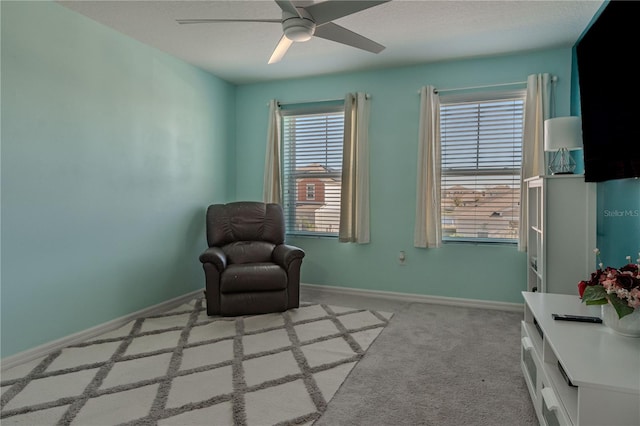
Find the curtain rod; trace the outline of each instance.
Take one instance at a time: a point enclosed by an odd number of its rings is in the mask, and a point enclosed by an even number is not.
[[[436,93],[454,91],[467,90],[484,88],[488,88],[505,86],[518,85],[522,85],[527,83],[527,81],[523,81],[519,82],[516,82],[496,84],[485,85],[473,86],[453,88],[438,89],[434,89],[435,94]]]
[[[518,85],[522,85],[527,84],[527,81],[521,81],[519,82],[515,82],[495,84],[463,87],[456,88],[434,89],[435,94],[436,93],[454,91],[467,90],[484,88],[488,88],[505,86]],[[552,83],[556,83],[558,80],[558,76],[552,76],[551,79]]]
[[[343,99],[345,98],[335,98],[337,99],[333,99],[307,100],[291,102],[283,102],[277,101],[278,105],[282,106],[287,105],[304,104],[311,103],[335,102],[345,100]]]
[[[346,98],[342,97],[344,98],[326,99],[320,99],[308,100],[289,102],[283,102],[277,101],[278,105],[281,106],[288,105],[305,104],[314,103],[333,102],[342,101]],[[367,93],[365,98],[370,99],[371,95]],[[268,107],[269,103],[267,103]]]

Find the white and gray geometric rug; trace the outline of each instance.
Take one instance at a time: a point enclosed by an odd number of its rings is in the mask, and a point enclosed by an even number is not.
[[[207,317],[203,299],[199,297],[163,314],[138,319],[118,329],[52,353],[45,357],[4,371],[1,378],[0,422],[3,426],[14,425],[231,425],[236,426],[311,425],[322,415],[328,403],[350,372],[392,317],[391,313],[316,304],[301,304],[300,308],[281,313],[231,318]]]

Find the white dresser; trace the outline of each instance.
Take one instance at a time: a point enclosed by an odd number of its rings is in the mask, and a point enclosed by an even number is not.
[[[600,316],[600,306],[587,306],[581,302],[578,296],[535,292],[523,292],[525,303],[524,319],[522,323],[521,356],[521,366],[540,424],[547,426],[562,425],[589,426],[640,426],[640,338],[624,337],[616,334],[603,324],[557,321],[552,318],[552,313],[577,315]]]

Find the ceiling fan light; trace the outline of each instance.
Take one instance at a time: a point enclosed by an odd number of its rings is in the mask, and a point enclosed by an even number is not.
[[[287,38],[292,41],[298,42],[302,42],[307,41],[312,38],[313,33],[308,27],[302,26],[291,26],[286,29],[284,33]]]
[[[286,14],[286,12],[283,12],[283,17],[282,26],[284,35],[290,40],[296,42],[303,42],[311,39],[315,31],[316,25],[310,17],[305,16],[306,12],[302,8],[301,11],[303,17],[291,17]]]

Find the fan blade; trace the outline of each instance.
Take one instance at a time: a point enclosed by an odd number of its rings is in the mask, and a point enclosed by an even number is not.
[[[190,24],[213,23],[221,23],[244,22],[252,22],[275,23],[281,23],[281,19],[179,19],[175,21],[181,24]]]
[[[289,48],[293,43],[293,41],[289,40],[284,34],[280,40],[268,62],[268,64],[272,64],[278,62],[282,59]]]
[[[316,28],[314,36],[333,41],[374,53],[378,53],[385,49],[385,47],[367,38],[338,25],[333,23],[328,23]]]
[[[275,0],[275,1],[281,9],[282,11],[290,13],[295,16],[302,17],[299,12],[296,8],[294,4],[289,0]]]
[[[304,8],[313,18],[317,26],[330,22],[334,20],[387,2],[391,0],[368,1],[328,0],[320,3],[316,3]]]

